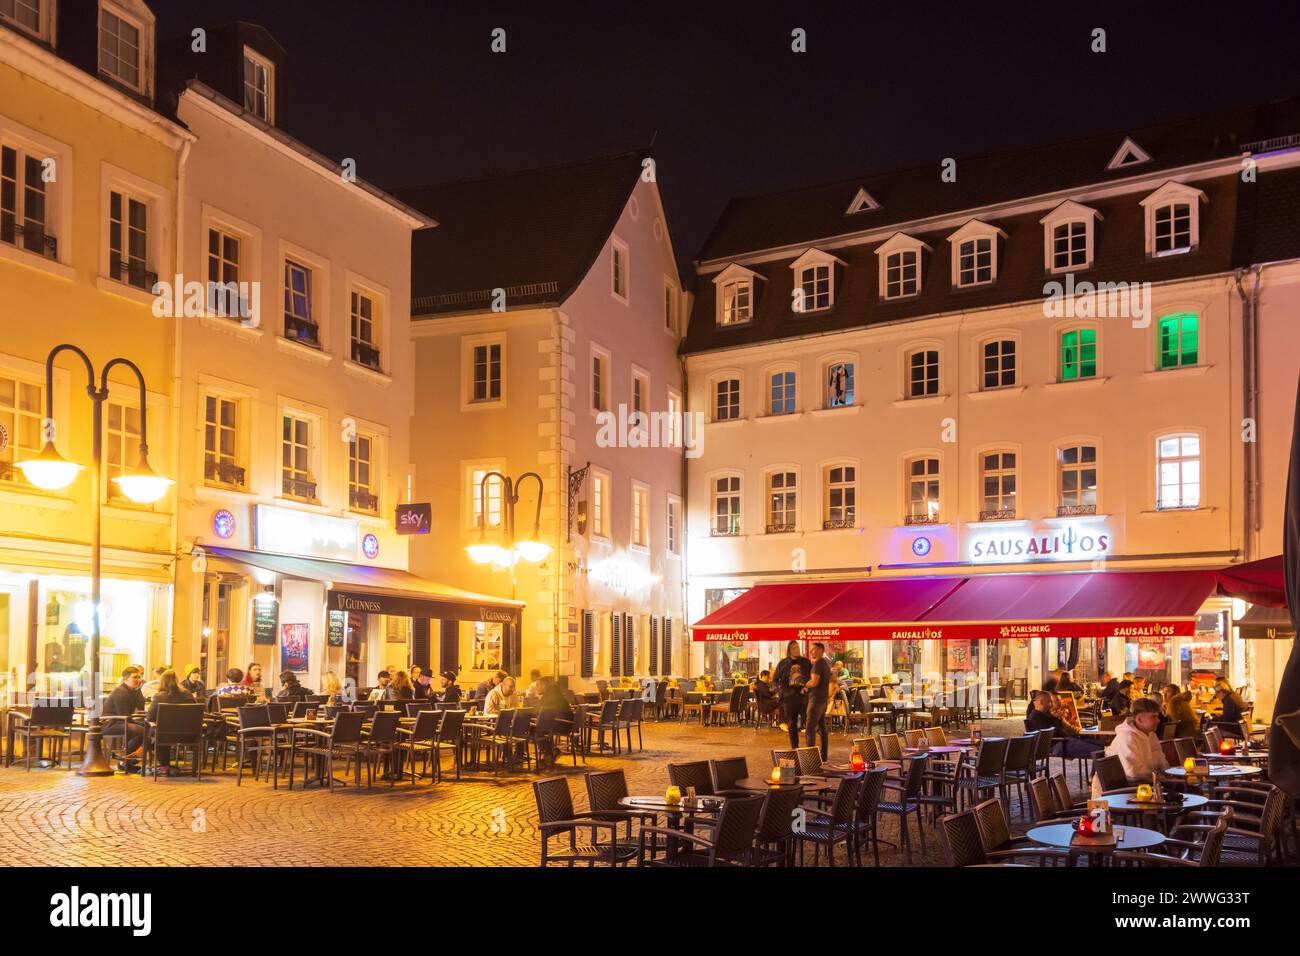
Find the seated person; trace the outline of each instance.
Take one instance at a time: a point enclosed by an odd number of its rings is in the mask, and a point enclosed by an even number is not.
[[[437,696],[438,700],[444,703],[460,703],[462,696],[462,692],[456,682],[457,678],[455,671],[447,670],[440,675],[441,689]]]
[[[474,700],[482,701],[492,689],[504,681],[509,675],[504,670],[500,670],[490,676],[476,686],[474,694]]]
[[[1222,708],[1219,716],[1210,722],[1221,728],[1225,737],[1232,737],[1238,739],[1242,738],[1241,722],[1244,718],[1247,705],[1226,679],[1218,678],[1215,682],[1215,699]]]
[[[544,688],[541,672],[537,669],[533,669],[529,676],[530,682],[525,691],[525,698],[540,698]]]
[[[373,701],[385,701],[394,699],[391,688],[392,678],[388,670],[381,670],[377,675],[377,686],[371,689],[368,700]]]
[[[1105,748],[1105,755],[1119,756],[1127,779],[1134,784],[1149,783],[1152,774],[1168,769],[1169,764],[1164,755],[1156,730],[1159,723],[1159,706],[1154,702],[1143,697],[1132,701],[1130,716],[1116,727],[1114,740]],[[1101,792],[1100,779],[1093,775],[1093,796],[1099,796]]]
[[[495,714],[505,710],[515,709],[518,705],[515,690],[515,681],[513,677],[507,676],[501,683],[493,687],[488,693],[483,704],[483,714]]]
[[[1120,682],[1114,695],[1111,700],[1111,715],[1119,716],[1129,711],[1133,696],[1133,683],[1127,679]]]
[[[1175,724],[1175,738],[1194,738],[1197,732],[1197,721],[1192,706],[1192,696],[1190,692],[1182,692],[1177,684],[1168,684],[1161,691],[1163,702],[1161,718],[1161,727],[1168,723]]]
[[[402,671],[397,671],[393,679],[391,687],[392,693],[392,699],[400,701],[410,701],[415,699],[414,689],[410,680],[406,673]]]
[[[129,759],[137,758],[143,754],[144,726],[129,720],[134,714],[145,710],[146,703],[140,689],[143,679],[140,669],[129,665],[122,673],[121,680],[105,700],[103,714],[103,729],[105,733],[124,733],[123,755]],[[121,769],[127,769],[124,763]]]
[[[1097,756],[1101,748],[1080,738],[1078,731],[1071,727],[1060,717],[1051,712],[1052,694],[1045,692],[1035,692],[1032,702],[1033,708],[1025,723],[1026,730],[1031,732],[1049,729],[1053,730],[1053,755],[1069,758],[1091,758]]]
[[[147,717],[150,724],[157,724],[160,704],[195,704],[194,698],[182,685],[174,671],[165,670],[159,679],[157,691],[150,702]],[[169,768],[171,747],[160,744],[157,749],[158,769],[165,771]]]
[[[412,682],[414,699],[419,700],[428,700],[433,699],[436,695],[432,685],[431,675],[424,672],[414,675],[414,667],[413,672],[414,678]]]
[[[288,701],[294,701],[306,699],[312,696],[310,691],[301,685],[296,674],[291,671],[285,671],[280,674],[280,690],[275,700]]]
[[[1083,690],[1078,684],[1074,682],[1071,672],[1067,671],[1062,671],[1058,680],[1056,690],[1058,693],[1069,692],[1082,694]]]
[[[146,701],[150,700],[154,695],[158,691],[161,677],[169,668],[165,666],[157,666],[154,671],[153,678],[142,685],[141,691]]]
[[[184,671],[184,679],[180,682],[180,686],[189,693],[195,700],[202,702],[205,698],[206,688],[201,676],[201,670],[197,664],[189,664]]]

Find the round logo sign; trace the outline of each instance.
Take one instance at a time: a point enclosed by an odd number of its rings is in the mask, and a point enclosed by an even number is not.
[[[362,550],[364,555],[369,559],[373,559],[379,554],[379,541],[376,535],[369,533],[364,536],[362,540]]]
[[[923,557],[929,554],[931,550],[931,543],[929,538],[922,536],[912,539],[911,548],[914,554],[919,557]]]
[[[215,534],[222,539],[229,539],[234,535],[236,528],[236,519],[232,512],[226,509],[219,509],[212,514],[212,527]]]

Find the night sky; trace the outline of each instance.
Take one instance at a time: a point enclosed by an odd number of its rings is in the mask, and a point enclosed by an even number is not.
[[[844,179],[865,173],[1126,128],[1300,93],[1295,42],[1300,4],[1131,3],[1119,5],[924,3],[691,3],[447,2],[443,0],[153,0],[160,38],[189,32],[194,26],[241,18],[265,24],[289,52],[285,128],[329,157],[356,157],[359,176],[390,189],[619,152],[655,141],[659,178],[679,259],[685,264],[695,257],[728,197]],[[507,30],[507,53],[492,54],[489,36],[495,26]],[[791,53],[791,29],[806,29],[808,53]],[[1090,52],[1093,27],[1107,29],[1107,53]]]

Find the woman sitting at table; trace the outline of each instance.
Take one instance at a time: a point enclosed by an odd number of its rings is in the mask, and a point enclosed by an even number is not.
[[[147,715],[148,724],[155,725],[158,720],[160,704],[195,704],[193,696],[183,688],[174,670],[167,670],[160,676],[157,691],[151,700]],[[157,751],[158,769],[164,772],[168,770],[170,761],[170,747],[159,744]]]
[[[403,671],[398,670],[393,680],[391,687],[392,695],[391,699],[402,701],[410,701],[415,699],[414,688],[408,675]]]
[[[1127,779],[1133,784],[1150,783],[1151,774],[1169,769],[1169,762],[1164,756],[1156,730],[1159,724],[1159,705],[1145,697],[1132,701],[1130,716],[1115,728],[1115,738],[1105,749],[1105,755],[1119,757]],[[1094,774],[1092,789],[1093,796],[1101,796],[1101,786],[1099,778]]]
[[[515,681],[513,677],[507,676],[489,691],[484,701],[483,708],[483,714],[494,714],[517,707],[517,700],[515,692]]]
[[[1248,706],[1225,678],[1217,678],[1215,682],[1215,699],[1222,709],[1218,718],[1211,719],[1210,723],[1221,728],[1225,737],[1242,738],[1241,724]]]
[[[1161,727],[1170,723],[1176,725],[1175,738],[1196,737],[1197,722],[1192,706],[1192,696],[1190,692],[1181,692],[1178,684],[1167,684],[1161,691],[1163,701]]]
[[[322,675],[321,694],[327,698],[326,704],[331,706],[340,704],[343,692],[343,687],[337,675],[331,670]]]

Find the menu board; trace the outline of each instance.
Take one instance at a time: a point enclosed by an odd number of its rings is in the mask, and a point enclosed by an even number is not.
[[[278,600],[264,598],[258,598],[253,601],[253,644],[258,645],[275,645],[277,637],[278,613]]]
[[[328,618],[328,646],[335,647],[344,647],[345,637],[346,612],[338,611],[330,611]]]

